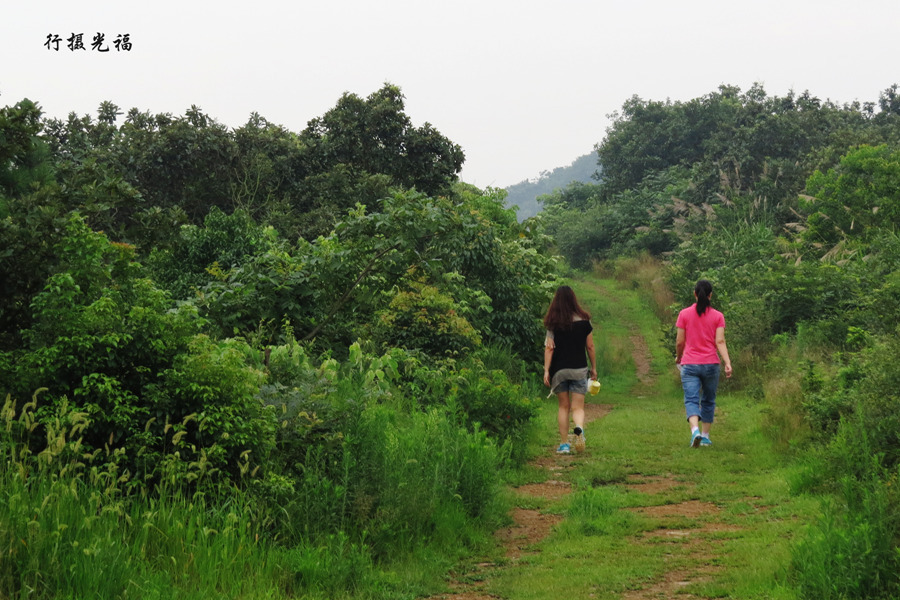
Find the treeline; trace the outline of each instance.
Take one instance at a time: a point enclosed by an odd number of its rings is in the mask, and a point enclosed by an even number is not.
[[[900,498],[897,485],[900,468],[900,374],[896,361],[900,320],[900,98],[897,84],[886,89],[876,102],[841,104],[821,100],[807,93],[770,96],[758,84],[744,92],[730,85],[688,102],[627,100],[597,152],[604,178],[597,184],[575,184],[544,198],[546,209],[541,218],[568,259],[579,266],[646,253],[668,264],[668,283],[679,298],[667,313],[690,303],[694,281],[704,277],[714,282],[714,301],[726,316],[737,384],[769,406],[767,430],[775,442],[808,465],[793,484],[797,492],[816,489],[833,492],[835,500],[819,523],[796,545],[791,572],[802,598],[886,598],[900,595]],[[674,335],[670,324],[664,335]]]
[[[410,597],[424,591],[462,545],[477,544],[497,519],[497,472],[521,459],[533,405],[523,359],[539,355],[542,311],[551,296],[558,267],[538,223],[519,224],[499,192],[485,193],[456,180],[464,159],[461,149],[428,124],[415,128],[405,114],[401,90],[387,84],[365,99],[349,93],[298,134],[253,115],[245,126],[231,130],[193,107],[182,116],[121,110],[105,101],[96,115],[46,120],[37,104],[27,100],[0,109],[0,389],[5,400],[0,423],[0,593],[9,597],[225,597],[354,596]],[[435,560],[401,577],[395,574],[413,554]]]

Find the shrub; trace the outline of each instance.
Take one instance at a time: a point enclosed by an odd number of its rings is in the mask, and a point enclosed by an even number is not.
[[[147,428],[159,436],[158,440],[166,441],[166,421],[180,422],[192,414],[197,422],[183,425],[185,447],[180,452],[181,459],[196,460],[203,454],[213,467],[236,477],[240,473],[240,464],[249,461],[256,465],[265,464],[272,449],[275,424],[274,409],[264,406],[256,396],[264,379],[263,373],[247,365],[244,356],[247,344],[237,339],[216,343],[206,336],[200,335],[191,340],[187,351],[175,357],[172,366],[159,374],[158,383],[148,386],[144,399],[156,421]]]
[[[34,317],[30,328],[23,332],[24,346],[0,361],[4,381],[9,381],[13,397],[25,397],[41,385],[49,388],[37,413],[39,419],[51,419],[57,408],[66,398],[89,419],[82,441],[91,448],[125,449],[124,466],[140,477],[157,475],[161,457],[177,439],[182,445],[177,456],[186,463],[201,460],[221,474],[237,475],[250,455],[255,464],[264,460],[270,446],[273,421],[255,397],[265,375],[247,364],[249,348],[240,341],[217,342],[198,333],[203,324],[189,305],[173,306],[169,296],[143,277],[131,246],[109,242],[104,235],[90,231],[79,216],[72,215],[57,252],[67,259],[31,303]]]
[[[838,502],[827,504],[823,515],[793,550],[792,566],[794,579],[803,598],[815,599],[874,598],[894,598],[900,590],[900,554],[896,551],[895,542],[900,531],[900,520],[896,511],[897,495],[893,488],[897,476],[885,480],[885,472],[876,456],[851,451],[845,462],[853,461],[854,474],[839,476]],[[865,446],[866,433],[853,423],[845,422],[846,435],[862,439]]]
[[[513,450],[512,458],[517,462],[524,461],[525,438],[532,419],[540,408],[539,401],[523,393],[520,387],[510,384],[505,374],[500,370],[486,371],[475,368],[463,368],[459,372],[451,392],[451,399],[464,414],[470,428],[479,428],[503,442],[509,442]]]
[[[387,308],[377,314],[372,330],[373,339],[384,346],[395,346],[407,349],[419,349],[433,356],[460,356],[481,345],[481,336],[461,314],[460,306],[450,297],[443,294],[433,287],[419,284],[411,292],[398,292]]]

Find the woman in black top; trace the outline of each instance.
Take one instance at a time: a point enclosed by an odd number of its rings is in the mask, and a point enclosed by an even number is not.
[[[561,443],[556,453],[567,454],[572,451],[568,441],[568,428],[570,411],[575,425],[576,450],[584,450],[584,401],[588,383],[588,375],[595,380],[597,376],[595,354],[589,313],[580,306],[571,287],[562,285],[557,291],[544,319],[544,325],[547,330],[544,357],[544,383],[551,388],[551,393],[556,393],[559,401],[558,421]],[[590,360],[590,371],[585,352]]]

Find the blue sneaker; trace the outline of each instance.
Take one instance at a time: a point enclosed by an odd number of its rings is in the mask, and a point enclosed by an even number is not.
[[[560,447],[556,450],[557,454],[571,454],[571,448],[569,444],[568,443],[564,443],[559,446]]]
[[[713,445],[709,437],[702,436],[701,438],[700,445],[702,447],[708,447]]]
[[[692,433],[690,448],[699,448],[701,444],[702,437],[699,431]]]

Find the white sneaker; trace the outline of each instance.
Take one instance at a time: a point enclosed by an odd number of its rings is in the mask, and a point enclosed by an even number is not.
[[[586,445],[586,441],[583,430],[581,432],[575,435],[574,448],[577,453],[584,453]]]

